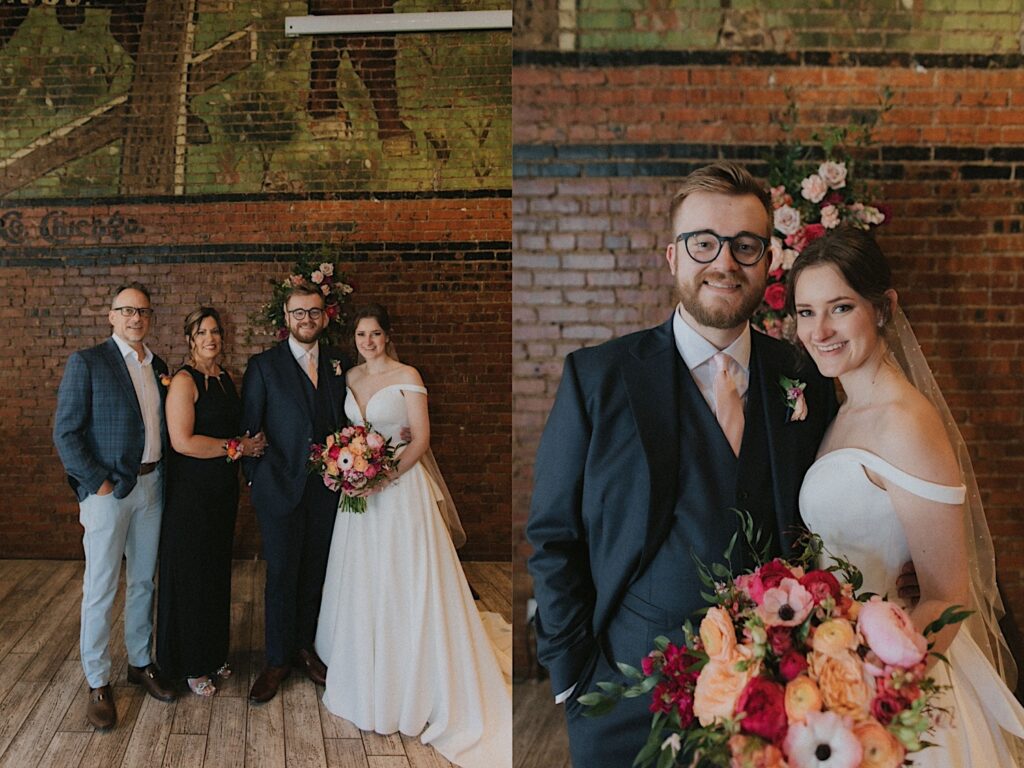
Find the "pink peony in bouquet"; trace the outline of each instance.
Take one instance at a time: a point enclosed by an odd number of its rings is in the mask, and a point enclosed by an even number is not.
[[[702,580],[712,592],[704,595],[711,603],[695,632],[688,621],[680,645],[660,636],[638,669],[626,664],[617,665],[632,685],[605,682],[579,699],[598,717],[623,697],[651,695],[652,728],[647,743],[637,757],[636,765],[754,768],[898,768],[910,754],[928,747],[926,736],[942,715],[935,699],[941,688],[925,671],[929,648],[926,638],[946,625],[963,620],[969,613],[952,607],[920,634],[901,607],[878,596],[855,595],[863,580],[854,565],[832,556],[832,567],[814,568],[823,552],[820,539],[807,535],[802,555],[791,560],[757,558],[762,564],[753,571],[734,577],[723,564],[699,565]],[[747,542],[754,542],[752,521],[742,514]]]
[[[341,491],[340,511],[362,513],[366,511],[366,500],[362,494],[387,481],[388,475],[398,464],[396,453],[401,444],[393,446],[390,440],[374,430],[370,424],[349,426],[328,435],[323,445],[313,444],[310,449],[310,471],[319,474],[327,487],[334,491]]]

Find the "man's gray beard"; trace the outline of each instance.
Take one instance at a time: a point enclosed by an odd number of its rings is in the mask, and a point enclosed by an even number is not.
[[[706,327],[724,330],[736,328],[748,322],[761,303],[763,291],[759,294],[753,294],[735,310],[718,310],[707,307],[700,302],[696,294],[684,289],[676,282],[676,297],[688,314],[701,325]]]

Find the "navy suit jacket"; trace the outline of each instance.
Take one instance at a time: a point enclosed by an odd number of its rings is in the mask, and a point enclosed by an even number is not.
[[[125,361],[115,341],[111,338],[94,347],[73,353],[69,358],[59,387],[53,434],[54,443],[67,473],[69,483],[81,501],[97,492],[104,480],[109,479],[114,483],[113,495],[117,498],[125,498],[135,486],[145,446],[145,429],[140,405]],[[163,360],[154,354],[152,368],[162,401],[166,394],[166,388],[159,378],[167,375],[168,369]],[[165,419],[161,418],[161,437],[164,453],[168,447]]]
[[[528,560],[537,604],[538,658],[549,669],[556,694],[577,683],[631,582],[649,565],[674,524],[681,452],[679,391],[678,358],[670,320],[661,326],[573,352],[566,358],[561,383],[541,440],[534,469],[534,491],[526,534],[535,551]],[[804,473],[813,461],[822,436],[835,413],[835,394],[830,381],[821,377],[810,363],[801,368],[801,358],[790,344],[753,332],[751,353],[760,373],[762,412],[745,416],[764,419],[769,448],[774,505],[778,525],[772,536],[786,548],[792,543],[794,525],[798,520],[798,494]],[[784,395],[778,380],[782,374],[805,381],[809,414],[805,421],[788,422]],[[723,553],[695,553],[707,562]],[[679,568],[694,568],[692,561]]]
[[[308,464],[310,444],[323,441],[325,435],[314,434],[313,410],[304,393],[306,375],[296,361],[286,340],[266,351],[250,358],[243,380],[242,391],[242,431],[254,435],[263,430],[267,440],[267,447],[263,457],[243,459],[243,470],[251,486],[251,496],[255,509],[262,514],[285,515],[295,509],[301,500],[309,473]],[[321,345],[319,353],[318,385],[327,387],[331,410],[330,420],[334,431],[347,424],[344,411],[346,357],[339,351]]]

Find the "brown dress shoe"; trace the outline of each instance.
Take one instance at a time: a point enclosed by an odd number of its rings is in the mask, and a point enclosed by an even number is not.
[[[326,685],[327,668],[325,664],[313,649],[302,649],[297,653],[296,665],[305,672],[308,678],[318,685]]]
[[[113,696],[109,685],[105,685],[91,690],[87,710],[87,719],[97,730],[108,730],[116,725],[117,715]]]
[[[132,684],[143,686],[151,696],[161,701],[168,702],[173,701],[176,697],[174,690],[161,681],[158,669],[155,664],[150,664],[144,667],[135,667],[128,664],[127,673],[127,681]]]
[[[281,684],[290,674],[290,668],[286,666],[266,666],[261,672],[254,683],[249,695],[249,700],[254,703],[264,703],[271,700],[276,694]]]

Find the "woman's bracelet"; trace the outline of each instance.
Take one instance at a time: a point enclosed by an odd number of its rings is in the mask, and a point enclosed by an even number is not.
[[[228,463],[230,463],[237,460],[243,456],[242,439],[237,437],[231,438],[224,442],[223,447],[226,453],[226,459]]]

